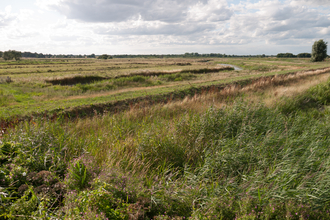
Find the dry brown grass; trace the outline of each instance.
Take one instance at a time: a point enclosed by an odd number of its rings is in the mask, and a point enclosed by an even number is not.
[[[330,68],[324,68],[326,69],[313,71],[304,71],[289,75],[280,75],[273,77],[264,77],[242,88],[240,85],[230,85],[219,91],[210,91],[203,93],[205,94],[197,95],[197,94],[192,97],[187,97],[182,100],[169,102],[166,104],[158,104],[154,106],[141,107],[142,105],[138,104],[134,105],[127,113],[131,118],[139,118],[154,114],[155,110],[161,114],[168,114],[169,111],[173,116],[188,111],[204,112],[206,110],[211,106],[219,108],[231,104],[236,97],[243,95],[246,100],[252,102],[263,102],[268,106],[274,106],[281,97],[288,96],[294,96],[304,92],[310,88],[329,79],[330,75]]]

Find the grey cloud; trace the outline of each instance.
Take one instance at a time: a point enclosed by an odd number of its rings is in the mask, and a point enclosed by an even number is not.
[[[177,22],[185,19],[187,11],[190,6],[199,2],[207,2],[207,0],[197,1],[199,0],[126,0],[62,0],[56,5],[51,5],[52,8],[67,16],[69,19],[75,19],[87,22],[118,22],[136,18],[141,16],[143,20],[150,21],[155,21],[155,20],[167,22]]]
[[[294,33],[293,34],[292,38],[299,39],[311,39],[315,38],[315,31],[313,30],[300,30],[302,31],[298,31]]]
[[[226,9],[228,8],[221,7],[220,9],[216,9],[211,11],[209,17],[208,21],[214,22],[223,21],[229,20],[233,15],[234,13],[233,11]]]
[[[281,8],[276,11],[272,16],[274,20],[284,20],[288,19],[292,16],[294,15],[294,9],[291,7],[283,7],[285,8]]]
[[[301,41],[296,39],[289,38],[285,38],[281,39],[272,38],[268,41],[270,42],[277,45],[296,45],[301,43]]]
[[[287,20],[287,24],[276,24],[269,28],[268,27],[268,31],[274,31],[279,32],[283,31],[296,30],[301,30],[309,28],[326,27],[330,26],[330,21],[328,18],[324,17],[316,17],[316,19],[314,18],[313,20],[309,19],[303,19],[305,18],[299,19],[295,19]]]
[[[312,5],[319,6],[330,6],[330,1],[328,0],[295,0],[295,2],[302,4]]]
[[[144,43],[157,45],[164,44],[193,45],[200,44],[225,45],[248,44],[268,41],[274,44],[289,44],[296,45],[304,41],[330,33],[326,28],[330,26],[329,13],[311,6],[298,4],[292,4],[297,0],[288,0],[284,2],[276,0],[261,0],[254,4],[248,2],[240,5],[240,10],[235,10],[234,6],[228,7],[225,0],[153,0],[61,0],[58,4],[51,6],[69,18],[86,22],[98,22],[102,24],[94,24],[93,34],[99,34],[113,44],[140,45]],[[67,40],[67,37],[54,39],[55,40]],[[327,2],[319,0],[317,4]]]
[[[178,35],[176,36],[183,35],[190,35],[203,32],[208,31],[215,29],[215,25],[209,24],[197,24],[193,23],[175,24],[170,24],[166,23],[161,25],[160,25],[152,27],[153,26],[146,26],[131,28],[121,28],[117,30],[113,29],[99,28],[94,31],[98,34],[109,35]]]

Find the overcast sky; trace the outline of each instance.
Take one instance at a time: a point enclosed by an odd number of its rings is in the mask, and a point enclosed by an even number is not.
[[[322,39],[328,42],[330,35],[330,0],[0,0],[0,50],[13,50],[58,54],[161,54],[175,54],[188,52],[209,53],[243,54],[247,55],[264,54],[270,55],[285,52],[299,53],[304,52],[311,52],[311,46],[315,40]]]

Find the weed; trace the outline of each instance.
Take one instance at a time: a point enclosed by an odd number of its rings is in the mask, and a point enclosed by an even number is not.
[[[91,157],[83,156],[82,157],[75,159],[68,167],[68,171],[66,175],[65,182],[69,188],[69,189],[74,190],[82,190],[90,186],[91,182],[98,174],[100,172],[96,165],[93,162]]]

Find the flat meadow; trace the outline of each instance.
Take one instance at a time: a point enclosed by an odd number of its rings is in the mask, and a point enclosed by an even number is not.
[[[330,149],[330,107],[330,60],[314,63],[302,58],[163,58],[129,58],[104,60],[92,59],[24,59],[20,61],[0,62],[0,219],[326,219],[330,218]],[[237,71],[229,64],[242,69]]]

